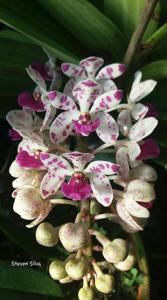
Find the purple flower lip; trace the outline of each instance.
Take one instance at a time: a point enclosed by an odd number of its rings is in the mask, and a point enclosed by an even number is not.
[[[92,121],[89,113],[84,113],[79,116],[79,120],[73,120],[74,128],[75,131],[80,134],[84,136],[88,136],[91,133],[95,131],[99,127],[100,123],[100,121],[98,117],[96,120]]]
[[[44,80],[48,80],[48,81],[52,80],[52,77],[49,72],[49,68],[43,63],[39,61],[36,61],[32,63],[31,66],[34,70],[38,71]]]
[[[149,201],[151,202],[138,202],[140,205],[144,207],[144,208],[151,209],[153,205],[153,201]]]
[[[86,178],[82,173],[74,173],[68,183],[66,183],[64,182],[61,187],[61,190],[66,197],[75,201],[85,200],[89,198],[91,194],[91,187]]]
[[[37,151],[36,154],[32,155],[30,155],[27,151],[23,150],[18,153],[16,157],[16,161],[20,167],[28,169],[44,169],[44,166],[39,157],[39,153]]]
[[[22,92],[18,97],[18,104],[23,108],[28,108],[38,112],[44,111],[44,106],[42,102],[38,96],[38,100],[35,100],[30,92],[26,91],[24,92]]]
[[[12,141],[18,141],[22,139],[21,135],[15,130],[13,129],[9,129],[9,136]]]
[[[159,157],[160,153],[160,149],[158,145],[154,139],[150,138],[149,138],[145,140],[144,141],[140,146],[140,149],[141,151],[139,155],[136,159],[137,160],[144,160],[156,157]]]

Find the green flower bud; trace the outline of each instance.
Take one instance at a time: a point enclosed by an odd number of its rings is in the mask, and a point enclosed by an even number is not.
[[[58,242],[59,239],[58,234],[58,228],[54,228],[50,223],[44,222],[37,227],[36,234],[36,239],[39,244],[44,246],[49,247],[55,246]]]
[[[93,300],[94,298],[94,292],[92,288],[90,287],[83,287],[79,290],[78,295],[79,300]]]
[[[63,262],[59,260],[55,260],[50,264],[49,269],[49,273],[51,277],[55,280],[60,280],[68,276],[67,275],[67,274],[65,270],[65,266],[64,262]]]
[[[118,269],[122,271],[126,271],[130,270],[133,266],[135,262],[135,257],[133,253],[131,251],[126,258],[126,259],[116,264],[113,265]]]
[[[98,200],[92,199],[90,203],[90,213],[93,215],[99,214],[101,211],[101,206],[99,202],[96,201]]]
[[[59,280],[59,282],[63,284],[72,282],[74,280],[68,276],[66,276],[66,277]]]
[[[114,285],[114,277],[111,275],[107,274],[103,274],[101,275],[96,277],[95,280],[95,286],[97,290],[105,294],[107,294],[111,292],[112,292]]]
[[[70,222],[63,225],[62,225],[59,231],[59,237],[61,242],[66,250],[70,252],[74,252],[77,251],[77,250],[87,246],[89,242],[90,237],[89,236],[87,228],[82,224],[76,223],[70,223]]]
[[[75,280],[79,280],[83,278],[83,276],[87,273],[89,268],[89,264],[87,260],[83,257],[79,258],[73,258],[68,261],[65,266],[65,269],[67,273],[71,278]]]
[[[105,259],[109,262],[113,263],[117,263],[124,260],[127,255],[127,246],[126,242],[122,239],[116,239],[111,242],[106,243],[103,247],[103,255]]]

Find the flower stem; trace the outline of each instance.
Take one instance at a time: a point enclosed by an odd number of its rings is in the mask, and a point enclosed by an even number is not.
[[[111,219],[114,219],[115,221],[115,216],[117,219],[117,215],[110,213],[105,213],[103,214],[99,214],[94,217],[94,220]]]
[[[128,47],[126,51],[124,59],[124,62],[126,65],[128,69],[133,59],[136,52],[141,41],[147,26],[149,21],[158,1],[159,0],[147,0],[142,12],[137,26],[132,36]]]
[[[79,203],[77,202],[72,201],[67,199],[52,199],[49,201],[53,204],[64,204],[71,205],[77,207],[79,207]]]

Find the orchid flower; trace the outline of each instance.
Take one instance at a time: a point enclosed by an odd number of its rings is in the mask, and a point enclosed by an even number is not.
[[[97,200],[99,202],[104,206],[109,206],[111,203],[113,198],[113,194],[111,185],[107,175],[111,175],[117,172],[120,167],[116,164],[105,161],[93,161],[84,169],[85,165],[91,161],[94,157],[94,155],[89,153],[81,153],[76,151],[76,152],[67,153],[63,155],[65,158],[53,154],[47,153],[41,153],[40,157],[42,162],[48,169],[47,174],[43,177],[40,188],[42,197],[45,198],[56,193],[60,187],[65,196],[74,200],[82,200],[86,199],[90,197],[92,192]],[[64,182],[67,176],[71,176],[69,182],[67,183]],[[70,164],[67,160],[68,160],[73,164],[73,168]]]
[[[42,131],[48,128],[48,126],[51,122],[55,116],[56,112],[56,109],[52,107],[51,106],[50,102],[47,97],[47,87],[46,83],[40,74],[30,66],[26,69],[26,70],[30,77],[37,85],[36,91],[34,92],[38,92],[40,94],[40,98],[43,104],[46,111],[45,117],[43,121],[43,123],[40,129]]]
[[[33,187],[30,187],[24,186],[18,189],[17,189],[13,192],[13,196],[15,199],[13,207],[13,209],[16,213],[20,215],[22,219],[29,220],[34,220],[34,221],[26,226],[26,227],[31,228],[37,225],[45,219],[51,210],[53,206],[51,205],[50,201],[46,200],[47,199],[43,200],[38,191],[38,190]]]
[[[138,120],[144,118],[148,112],[149,108],[149,107],[142,104],[138,102],[152,92],[155,87],[157,83],[155,80],[148,80],[141,82],[142,73],[141,71],[137,71],[134,76],[135,76],[135,79],[132,85],[132,87],[130,93],[128,97],[128,104],[122,104],[122,106],[126,107],[126,105],[128,109],[124,109],[119,113],[117,121],[120,132],[125,136],[127,136],[128,132],[132,125],[132,121],[131,118],[135,119],[133,120]]]
[[[70,97],[56,91],[52,91],[48,93],[48,97],[55,108],[64,110],[65,112],[60,113],[56,118],[51,125],[50,130],[50,138],[53,143],[59,143],[65,140],[71,133],[73,129],[78,133],[87,137],[91,132],[95,131],[101,140],[107,143],[113,140],[116,140],[119,134],[117,125],[113,117],[108,114],[106,110],[117,105],[121,101],[122,95],[122,90],[112,90],[101,95],[102,88],[96,81],[87,79],[79,82],[74,87],[72,92],[74,97],[75,101]]]
[[[118,197],[116,205],[117,212],[121,219],[129,226],[133,229],[136,230],[142,230],[142,228],[135,220],[135,218],[141,218],[146,219],[148,218],[150,214],[148,209],[152,207],[152,202],[155,198],[155,193],[153,184],[147,182],[143,180],[138,179],[131,181],[128,185],[125,194],[124,192],[122,198]]]
[[[83,80],[88,79],[94,80],[100,84],[103,90],[103,92],[106,92],[117,88],[115,84],[112,79],[116,78],[123,74],[125,71],[125,66],[124,64],[116,63],[108,65],[104,67],[97,73],[100,67],[104,64],[104,60],[102,58],[98,57],[91,56],[80,61],[79,65],[67,63],[63,63],[61,66],[62,72],[66,75],[70,77],[72,77],[66,84],[64,90],[64,94],[69,95],[67,96],[72,96],[71,92],[73,88],[78,82]]]
[[[143,154],[142,145],[140,148],[140,142],[149,135],[150,135],[153,130],[154,130],[158,123],[156,119],[152,117],[147,117],[149,118],[142,119],[140,120],[131,127],[129,131],[128,136],[129,140],[125,141],[126,146],[120,146],[117,151],[116,154],[116,160],[117,162],[120,166],[120,172],[124,179],[127,180],[129,176],[129,171],[130,169],[129,164],[133,164],[135,161],[137,166],[138,164],[137,159],[139,162],[139,158],[143,158],[144,152]],[[145,152],[146,154],[146,149]],[[148,155],[148,150],[147,153]]]
[[[40,132],[40,128],[42,124],[42,119],[36,115],[36,114],[29,110],[11,110],[13,111],[9,111],[6,117],[6,119],[13,129],[18,132],[20,136],[26,139],[28,139],[35,142],[43,143],[43,140],[42,135]]]

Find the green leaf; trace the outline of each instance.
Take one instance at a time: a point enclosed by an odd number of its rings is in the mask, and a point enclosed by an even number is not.
[[[22,34],[18,32],[8,29],[3,29],[5,30],[1,30],[0,33],[0,39],[2,38],[10,40],[18,41],[19,42],[33,44],[37,44],[34,42],[33,41]]]
[[[143,52],[144,52],[147,59],[147,56],[150,60],[149,55],[151,58],[152,59],[158,59],[167,58],[166,48],[167,46],[167,23],[165,23],[146,40],[142,45]]]
[[[122,59],[124,50],[123,47],[125,41],[123,36],[114,23],[111,21],[94,6],[85,0],[46,0],[37,0],[41,5],[46,8],[49,13],[65,28],[90,50],[92,55],[95,52],[100,53],[104,56],[106,52],[107,53],[112,55],[112,59]]]
[[[37,2],[32,0],[27,1],[17,0],[8,1],[4,0],[0,0],[0,21],[5,24],[15,29],[19,32],[23,34],[30,39],[41,46],[47,48],[54,53],[55,56],[62,60],[66,60],[72,62],[77,62],[81,57],[82,53],[84,53],[84,49],[82,49],[77,41],[73,38],[58,24],[49,16]]]
[[[110,17],[110,18],[118,27],[123,33],[126,38],[128,43],[130,38],[138,23],[139,17],[146,1],[144,0],[104,0],[104,11],[106,15]],[[152,34],[153,34],[158,27],[158,23],[157,16],[159,13],[160,7],[161,6],[157,5],[153,16],[149,23],[149,24],[143,38],[144,40],[150,36]]]
[[[11,290],[3,289],[4,288],[0,289],[0,298],[4,300],[24,300],[22,299],[27,300],[55,300],[55,296],[41,295],[42,294],[30,293],[22,292],[10,289]],[[62,299],[63,298],[56,297],[56,300]]]
[[[40,294],[41,295],[60,297],[64,297],[63,296],[62,292],[58,284],[51,279],[47,274],[36,270],[31,268],[32,267],[17,267],[12,266],[12,262],[0,261],[0,270],[1,268],[0,277],[0,288],[6,289],[8,290],[13,289],[11,290],[21,291]]]
[[[20,227],[17,222],[11,221],[8,216],[4,216],[4,211],[0,216],[0,231],[1,231],[11,240],[16,244],[20,246],[23,249],[35,256],[40,257],[46,258],[50,260],[51,260],[57,257],[59,253],[57,247],[48,248],[43,246],[41,246],[36,242],[35,237],[35,232],[30,230],[25,227]]]
[[[141,70],[143,73],[144,80],[145,79],[152,78],[157,80],[166,79],[167,77],[167,60],[158,60],[160,61],[155,61],[149,64],[148,64],[141,68]]]

